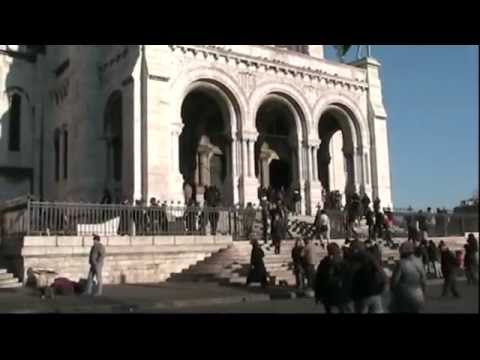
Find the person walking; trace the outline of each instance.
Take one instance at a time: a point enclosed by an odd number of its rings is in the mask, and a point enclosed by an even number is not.
[[[472,285],[478,285],[478,244],[477,240],[473,234],[469,234],[467,239],[467,243],[465,246],[466,251],[465,252],[464,264],[465,272],[467,279],[467,284]]]
[[[436,245],[433,240],[430,240],[427,248],[429,265],[428,266],[427,274],[431,274],[436,279],[440,278],[441,274],[437,271],[437,266],[439,259],[439,255],[438,253],[439,251]]]
[[[375,216],[373,211],[369,208],[367,208],[365,218],[366,216],[366,223],[368,227],[368,240],[373,241],[376,239],[375,234],[374,225],[375,227]]]
[[[400,248],[400,255],[401,259],[393,273],[391,281],[391,290],[392,296],[391,313],[419,313],[423,308],[425,301],[426,277],[424,269],[419,262],[414,259],[414,253],[415,249],[412,242],[405,242]]]
[[[257,240],[251,240],[252,247],[250,263],[250,270],[247,279],[247,286],[253,283],[261,283],[262,287],[266,287],[268,282],[268,278],[267,273],[264,262],[264,257],[265,255],[262,249]]]
[[[301,239],[296,240],[294,248],[292,250],[292,255],[291,253],[294,269],[293,268],[296,281],[296,285],[297,289],[303,290],[305,286],[305,274],[304,251],[304,247],[305,249],[304,243]]]
[[[87,287],[86,291],[88,295],[102,296],[103,290],[103,283],[102,274],[106,252],[105,248],[101,242],[101,238],[96,234],[93,238],[94,242],[90,252],[89,259],[90,269],[87,282]],[[93,292],[94,279],[96,282],[96,286],[97,290],[95,294]]]
[[[364,314],[368,313],[379,314],[384,313],[382,301],[382,295],[386,288],[387,282],[387,278],[383,269],[364,248],[363,244],[356,240],[351,245],[349,280],[350,295],[354,303],[355,313],[360,314]]]
[[[457,289],[457,276],[459,268],[459,265],[455,255],[450,251],[444,242],[440,243],[441,259],[441,268],[444,279],[444,282],[442,292],[442,297],[446,297],[450,291],[454,297],[459,298],[461,297]]]
[[[314,288],[316,271],[316,267],[318,263],[318,249],[312,239],[305,239],[304,260],[305,266],[305,270],[307,281],[308,287],[313,290]]]
[[[340,247],[335,243],[330,243],[327,247],[328,256],[321,261],[316,274],[315,285],[315,298],[317,303],[321,302],[324,306],[327,314],[331,314],[333,309],[337,308],[340,313],[350,313],[349,303],[350,301],[348,294],[348,290],[345,284],[345,279],[347,275],[347,270],[346,265],[342,257]]]

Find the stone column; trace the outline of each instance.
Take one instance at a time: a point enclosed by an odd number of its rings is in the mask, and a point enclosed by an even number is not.
[[[171,125],[171,151],[170,184],[170,189],[169,193],[172,199],[167,199],[176,202],[174,203],[180,202],[183,204],[184,200],[183,189],[183,184],[184,180],[179,167],[179,138],[183,130],[184,125],[180,121]]]
[[[257,191],[260,184],[259,183],[255,176],[255,153],[254,148],[257,135],[254,133],[244,132],[242,135],[242,174],[240,179],[241,187],[240,202],[244,204],[250,202],[258,204]]]

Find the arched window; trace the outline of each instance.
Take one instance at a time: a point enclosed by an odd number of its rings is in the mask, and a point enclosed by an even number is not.
[[[11,98],[11,102],[9,114],[9,151],[16,152],[20,152],[20,147],[21,121],[21,98],[19,94],[14,94]]]
[[[54,135],[54,160],[55,182],[59,182],[60,178],[60,133],[59,129],[56,129]]]

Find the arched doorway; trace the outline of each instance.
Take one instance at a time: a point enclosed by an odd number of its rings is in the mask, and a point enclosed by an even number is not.
[[[256,119],[256,126],[259,136],[255,146],[256,171],[256,175],[262,187],[271,188],[277,191],[283,189],[287,195],[294,190],[300,188],[299,173],[298,148],[298,130],[296,124],[296,118],[297,114],[293,106],[284,98],[278,95],[271,95],[263,102],[258,111]]]
[[[339,191],[345,200],[348,195],[357,191],[355,167],[355,130],[352,126],[352,120],[349,114],[342,107],[332,106],[321,116],[318,129],[321,142],[318,153],[318,177],[327,193],[335,191]]]
[[[123,150],[123,106],[122,95],[120,91],[115,91],[110,97],[107,103],[104,119],[104,137],[106,146],[105,187],[110,193],[114,201],[119,202],[123,200],[122,197],[123,160],[122,156]]]
[[[184,100],[182,107],[182,116],[184,127],[179,141],[180,171],[185,182],[193,186],[195,195],[199,201],[203,200],[203,195],[207,186],[216,186],[220,191],[224,205],[233,205],[232,151],[231,118],[230,105],[226,97],[219,88],[210,84],[202,84],[190,91]]]

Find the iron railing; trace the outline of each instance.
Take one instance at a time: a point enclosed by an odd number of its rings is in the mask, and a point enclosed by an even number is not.
[[[218,207],[219,208],[177,206],[147,207],[112,205],[37,202],[33,201],[10,203],[1,210],[1,238],[19,236],[90,236],[96,234],[103,236],[129,235],[134,236],[158,236],[167,235],[182,236],[215,234],[232,236],[234,240],[245,240],[253,237],[262,239],[266,232],[269,237],[270,227],[270,219],[265,219],[260,208]],[[430,237],[462,236],[470,232],[478,232],[478,214],[433,214],[427,217],[427,232]],[[392,216],[391,236],[396,237],[407,237],[411,226],[420,219],[417,213],[396,212]],[[328,211],[331,227],[331,237],[335,239],[346,238],[347,228],[345,212],[339,211]],[[313,226],[311,217],[302,224],[307,230],[302,233],[290,226],[290,233],[295,236],[312,233]]]

